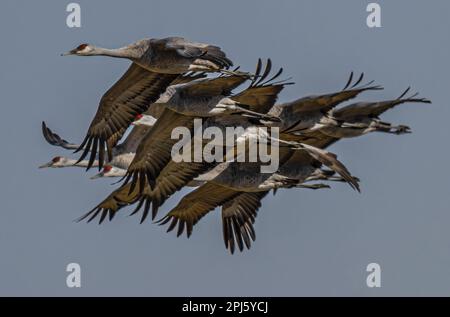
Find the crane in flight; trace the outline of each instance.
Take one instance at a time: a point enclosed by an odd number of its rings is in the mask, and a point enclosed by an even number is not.
[[[113,49],[107,49],[84,43],[62,55],[89,56],[106,56],[131,60],[132,64],[120,79],[102,96],[96,113],[89,127],[84,139],[76,151],[83,151],[79,159],[80,162],[89,154],[87,169],[91,168],[98,152],[98,168],[102,168],[105,162],[105,154],[110,162],[113,158],[113,148],[121,138],[130,124],[137,115],[145,112],[152,103],[156,101],[159,97],[173,81],[181,75],[190,72],[220,72],[235,73],[227,70],[233,63],[218,46],[190,41],[180,37],[170,37],[162,39],[143,39],[121,48]]]
[[[161,225],[168,225],[167,232],[176,229],[178,237],[185,232],[189,238],[195,226],[206,214],[221,206],[223,238],[227,249],[231,252],[250,248],[256,237],[254,223],[263,200],[270,191],[293,188],[314,189],[329,188],[328,181],[348,183],[353,189],[360,191],[359,181],[328,147],[342,139],[359,137],[373,132],[398,135],[411,133],[409,126],[392,124],[381,119],[381,115],[388,110],[405,103],[430,104],[430,100],[409,93],[410,87],[397,98],[378,101],[357,101],[351,104],[344,104],[366,92],[377,92],[384,88],[372,81],[364,83],[364,73],[356,77],[352,71],[343,89],[334,92],[311,95],[287,102],[276,103],[282,90],[293,82],[278,79],[283,71],[282,67],[272,75],[272,62],[269,58],[265,64],[259,58],[254,74],[231,68],[233,63],[219,46],[195,42],[179,37],[170,37],[161,39],[143,39],[120,48],[108,49],[89,44],[82,44],[62,55],[85,56],[104,56],[131,60],[129,68],[100,99],[96,112],[80,144],[68,142],[42,123],[42,130],[45,140],[53,146],[81,153],[78,159],[58,155],[39,168],[82,167],[88,169],[97,166],[100,172],[90,178],[121,177],[121,185],[91,210],[78,219],[89,222],[98,217],[101,224],[106,219],[112,220],[123,207],[135,205],[132,215],[142,211],[141,224],[150,215],[153,220],[166,200],[184,187],[194,187],[164,216],[157,221]],[[276,147],[279,161],[275,171],[261,173],[262,161],[241,161],[229,160],[223,136],[213,139],[219,144],[218,161],[211,161],[202,156],[200,161],[176,161],[172,151],[178,141],[172,136],[174,129],[182,127],[191,132],[187,141],[194,142],[199,141],[193,131],[198,118],[202,119],[201,128],[217,127],[219,132],[238,127],[244,128],[240,134],[234,136],[233,150],[250,142],[267,142]],[[200,148],[204,151],[209,144],[202,133]],[[265,132],[267,128],[277,128],[280,133],[275,135]],[[239,92],[234,91],[246,83],[250,84]]]

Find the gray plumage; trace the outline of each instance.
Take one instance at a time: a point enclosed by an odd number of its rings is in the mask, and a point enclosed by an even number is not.
[[[359,102],[337,109],[332,110],[330,115],[337,120],[332,124],[323,126],[319,131],[329,136],[337,138],[347,138],[360,136],[372,132],[381,132],[395,134],[411,133],[411,129],[405,125],[400,125],[396,126],[381,120],[379,116],[388,110],[405,103],[416,103],[429,104],[432,102],[425,98],[417,98],[417,93],[409,97],[405,97],[411,88],[408,88],[399,98],[395,99],[376,102]]]
[[[105,56],[128,59],[133,62],[125,74],[103,95],[96,114],[90,125],[86,136],[77,151],[82,151],[80,162],[89,154],[90,168],[98,152],[99,169],[103,166],[106,154],[110,162],[113,156],[112,149],[120,139],[136,115],[145,112],[151,104],[155,102],[171,83],[181,74],[193,71],[202,71],[209,72],[222,71],[233,65],[221,49],[217,46],[189,41],[179,37],[172,37],[163,39],[144,39],[118,49],[107,49],[88,44],[83,44],[63,55],[92,56]]]

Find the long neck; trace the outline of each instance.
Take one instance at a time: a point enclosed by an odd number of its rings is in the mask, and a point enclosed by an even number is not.
[[[83,160],[77,163],[77,161],[72,159],[69,159],[64,165],[68,167],[70,166],[83,167],[88,167],[88,160]],[[99,164],[97,160],[95,160],[92,166],[95,167],[97,167]]]
[[[141,55],[140,51],[135,48],[129,47],[125,47],[114,49],[110,49],[98,47],[96,47],[92,53],[92,55],[97,55],[113,57],[120,58],[133,59],[137,59],[141,57]]]

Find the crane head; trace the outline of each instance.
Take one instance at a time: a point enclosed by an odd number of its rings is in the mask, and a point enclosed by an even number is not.
[[[75,48],[65,53],[61,54],[63,56],[72,55],[87,56],[91,55],[94,51],[94,47],[92,45],[85,43],[83,44],[81,44]]]
[[[148,126],[153,126],[155,123],[157,119],[150,115],[138,114],[132,123],[132,125],[137,126],[143,125]]]
[[[111,165],[106,165],[102,168],[104,169],[99,173],[91,177],[90,179],[95,179],[105,177],[112,177],[114,176],[112,172],[114,171],[114,167]]]
[[[38,167],[41,168],[46,168],[53,167],[53,168],[57,167],[61,167],[65,166],[63,164],[64,159],[60,156],[55,156],[51,161],[40,166]]]

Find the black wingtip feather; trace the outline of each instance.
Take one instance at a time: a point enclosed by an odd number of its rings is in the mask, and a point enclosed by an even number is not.
[[[353,84],[351,88],[355,88],[363,79],[364,77],[364,73],[361,73],[361,74],[357,81]]]
[[[151,204],[151,200],[147,198],[145,200],[145,204],[143,213],[141,218],[140,223],[141,224],[145,221],[149,213],[150,206]]]
[[[410,91],[411,87],[410,86],[396,99],[401,99]]]
[[[178,218],[172,217],[168,217],[172,219],[172,221],[167,229],[166,233],[167,232],[168,232],[172,231],[175,227],[178,221]]]
[[[94,138],[93,147],[92,145],[90,156],[86,170],[89,170],[92,166],[95,160],[97,153],[99,139],[95,137]],[[101,170],[102,164],[99,163],[98,168],[99,166],[99,170]]]
[[[353,70],[350,74],[350,76],[346,84],[342,90],[346,90],[349,86],[351,83],[353,79],[353,74],[354,76]]]
[[[80,162],[88,155],[90,146],[92,143],[92,137],[90,137],[87,141],[86,146],[80,157],[77,161],[76,164]],[[75,151],[75,153],[82,149],[81,145],[80,144],[80,148]],[[83,141],[83,145],[86,141]]]
[[[142,199],[139,199],[138,204],[131,214],[128,215],[131,216],[137,213],[141,208],[144,203],[145,199],[144,198],[140,198]]]
[[[264,72],[259,79],[255,84],[256,86],[260,84],[266,77],[267,79],[267,77],[270,72],[272,68],[272,62],[270,58],[267,61],[266,66]]]
[[[103,223],[103,222],[106,218],[106,217],[108,214],[108,210],[103,210],[101,216],[99,220],[99,224],[98,222],[99,225]]]

